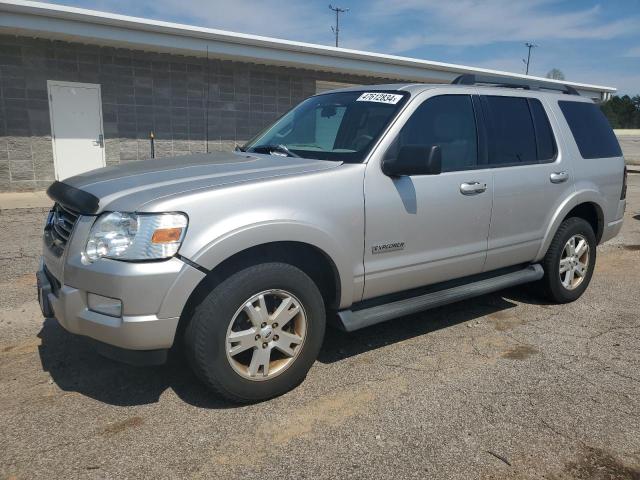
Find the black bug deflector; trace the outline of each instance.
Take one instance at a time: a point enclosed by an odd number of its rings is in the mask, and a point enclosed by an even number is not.
[[[99,203],[99,199],[95,196],[87,192],[56,180],[47,190],[47,195],[53,200],[81,214],[94,214],[98,211]]]

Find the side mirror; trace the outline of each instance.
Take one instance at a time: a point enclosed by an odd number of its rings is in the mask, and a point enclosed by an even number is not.
[[[383,172],[389,176],[431,175],[436,175],[441,173],[442,169],[442,159],[441,150],[439,146],[406,145],[401,147],[396,158],[390,158],[383,161],[382,168]]]

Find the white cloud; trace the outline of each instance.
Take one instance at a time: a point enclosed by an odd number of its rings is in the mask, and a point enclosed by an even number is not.
[[[640,46],[636,46],[638,47],[634,47],[626,51],[624,54],[625,57],[640,57]]]
[[[395,35],[388,44],[391,51],[398,52],[406,51],[426,45],[440,45],[457,46],[484,45],[499,42],[534,40],[539,41],[565,39],[607,39],[637,33],[640,17],[609,21],[603,20],[602,11],[599,6],[568,12],[549,11],[550,0],[534,0],[526,2],[515,2],[511,0],[461,0],[449,2],[434,0],[397,0],[392,4],[384,0],[375,0],[369,13],[371,22],[400,22],[404,19],[415,23],[411,33]]]

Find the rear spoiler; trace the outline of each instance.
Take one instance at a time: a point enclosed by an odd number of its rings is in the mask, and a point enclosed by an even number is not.
[[[50,185],[46,192],[49,197],[54,201],[80,214],[94,214],[98,211],[99,205],[99,198],[87,192],[61,182],[56,181]]]

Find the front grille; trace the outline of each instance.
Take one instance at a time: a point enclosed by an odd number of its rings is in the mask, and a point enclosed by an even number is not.
[[[48,243],[56,255],[60,256],[63,252],[71,236],[74,227],[80,215],[56,202],[50,213],[45,228],[45,237]]]

